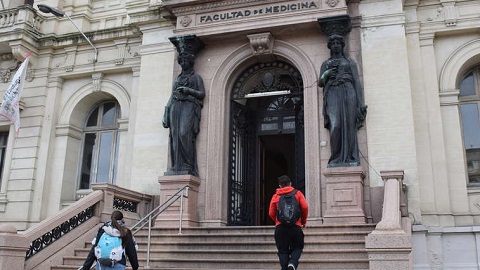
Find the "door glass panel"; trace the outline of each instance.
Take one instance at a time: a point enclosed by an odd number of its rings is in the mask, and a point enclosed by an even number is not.
[[[261,126],[262,131],[273,130],[277,130],[278,128],[278,123],[263,123]]]
[[[114,184],[116,183],[117,175],[117,169],[118,155],[116,154],[114,156],[113,171],[113,175],[112,184]],[[119,153],[118,152],[118,151],[120,140],[120,133],[117,133],[116,140],[115,149],[115,153]]]
[[[115,124],[116,114],[116,112],[115,103],[105,103],[104,106],[102,122],[103,127],[104,126],[111,126]]]
[[[283,119],[283,130],[291,130],[295,129],[295,116],[285,116]]]
[[[96,134],[92,133],[86,133],[85,136],[83,152],[81,170],[80,185],[79,189],[86,189],[90,188],[90,179],[92,168],[93,155],[94,145],[95,147]]]
[[[98,112],[99,108],[97,107],[91,114],[88,119],[87,122],[86,126],[88,127],[95,126],[97,125],[98,117]]]
[[[478,107],[476,103],[467,103],[460,106],[462,118],[463,126],[464,143],[466,149],[473,149],[480,148],[480,136],[478,136],[480,133],[480,122],[478,110]]]
[[[104,183],[108,182],[110,169],[111,157],[112,150],[113,132],[109,131],[110,132],[102,132],[100,136],[99,153],[97,173],[97,183]]]
[[[470,183],[480,183],[480,136],[477,135],[480,134],[480,122],[478,109],[478,105],[475,103],[468,104],[464,104],[460,105],[461,112],[463,125],[464,145],[466,150],[467,166],[467,170],[469,175],[469,179]]]
[[[470,72],[463,80],[460,87],[460,97],[476,95],[475,94],[474,79],[473,72]]]

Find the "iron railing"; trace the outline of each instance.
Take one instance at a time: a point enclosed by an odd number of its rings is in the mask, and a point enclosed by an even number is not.
[[[148,225],[147,250],[147,259],[145,268],[150,268],[149,264],[150,258],[151,233],[152,225],[152,220],[155,220],[157,216],[164,212],[167,208],[180,199],[179,229],[179,234],[183,233],[182,232],[183,210],[183,198],[188,198],[188,191],[191,187],[188,185],[186,185],[180,189],[167,200],[162,204],[158,206],[130,228],[132,235],[134,235],[146,226]],[[93,269],[97,266],[94,263],[90,269]],[[82,270],[83,266],[77,269]]]
[[[189,185],[186,185],[180,189],[167,200],[162,204],[157,207],[148,214],[134,225],[131,228],[132,234],[134,235],[143,228],[148,225],[147,248],[147,257],[146,268],[149,268],[151,238],[152,220],[155,220],[157,216],[164,212],[167,208],[180,199],[179,228],[178,234],[182,234],[183,209],[183,198],[188,198],[188,191],[190,187]]]

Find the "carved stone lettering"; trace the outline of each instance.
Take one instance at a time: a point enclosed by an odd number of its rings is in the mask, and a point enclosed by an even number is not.
[[[235,19],[239,19],[254,16],[267,15],[272,14],[285,13],[299,11],[303,10],[316,9],[320,8],[320,4],[319,1],[296,1],[292,3],[279,4],[253,8],[242,9],[231,11],[212,13],[199,16],[199,24],[211,23],[216,22]]]

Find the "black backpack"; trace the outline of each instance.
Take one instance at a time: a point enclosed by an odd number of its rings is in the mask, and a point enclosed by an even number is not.
[[[285,225],[294,225],[300,219],[302,212],[298,201],[295,196],[298,190],[294,189],[292,192],[285,194],[281,195],[278,203],[277,212],[277,218],[279,222]]]

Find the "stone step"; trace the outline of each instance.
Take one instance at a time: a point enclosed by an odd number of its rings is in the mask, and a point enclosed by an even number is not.
[[[149,267],[146,269],[153,270],[206,270],[210,269],[221,270],[238,270],[238,268],[218,268],[214,267],[210,268],[188,268],[168,267]],[[324,268],[326,267],[318,268],[319,267],[311,268],[307,268],[303,266],[305,265],[300,265],[298,269],[301,270],[316,270],[320,269],[325,270],[337,270],[341,269],[346,270],[365,270],[369,269],[368,266],[365,268]],[[80,267],[78,266],[59,265],[55,266],[52,266],[51,270],[76,270]],[[272,268],[260,269],[263,270],[277,270],[281,267],[277,266]],[[245,268],[241,270],[260,270],[257,268],[251,268],[249,269]],[[132,268],[128,266],[127,265],[126,270],[132,270]],[[142,264],[140,268],[141,270],[144,266]],[[95,268],[90,269],[95,270]],[[347,267],[349,266],[344,266]]]
[[[212,260],[206,259],[201,260],[197,259],[193,265],[199,269],[217,269],[221,268],[230,269],[278,269],[279,267],[278,258],[266,259],[260,261],[255,259],[243,259],[239,260],[227,259]],[[327,268],[330,269],[368,269],[368,259],[341,259],[343,260],[335,259],[302,259],[300,261],[300,269],[323,269]],[[151,261],[151,265],[165,267],[176,267],[180,268],[184,267],[192,267],[192,261],[179,259],[163,259],[159,261],[152,259]]]
[[[154,229],[150,232],[152,237],[149,269],[166,270],[170,269],[181,270],[219,269],[228,270],[262,270],[279,269],[278,259],[273,234],[274,226],[261,226],[257,227],[186,228],[180,235],[175,229]],[[305,248],[300,261],[300,270],[327,269],[369,269],[368,255],[365,249],[365,236],[375,228],[373,224],[364,225],[318,226],[305,229]],[[58,270],[77,269],[84,261],[91,246],[91,242],[86,242],[85,247],[76,249],[73,255],[64,257],[63,266],[59,265],[51,268]],[[148,231],[144,229],[135,235],[139,248],[138,252],[141,268],[146,265],[147,250],[146,252]]]
[[[150,263],[150,269],[193,269],[197,270],[216,269],[229,269],[233,270],[244,269],[266,270],[273,269],[278,270],[279,266],[278,259],[268,259],[260,261],[255,259],[215,259],[196,259],[193,263],[191,260],[175,259],[159,259],[151,258]],[[299,269],[305,270],[309,269],[313,270],[324,269],[340,269],[344,270],[351,269],[369,269],[368,259],[306,259],[302,258],[300,261]],[[80,263],[54,266],[51,269],[61,270],[62,269],[78,269],[83,262],[83,259]],[[140,268],[144,268],[146,261],[140,261]],[[127,269],[131,269],[129,266]]]
[[[200,245],[197,243],[184,242],[180,243],[176,242],[162,242],[164,243],[151,242],[151,250],[161,250],[166,251],[174,249],[177,250],[197,250],[201,247],[201,250],[218,250],[220,245],[222,250],[255,250],[259,249],[266,250],[277,250],[274,241],[271,241],[252,241],[247,244],[234,242],[230,243],[218,242],[219,243],[211,242],[207,245]],[[325,250],[348,249],[364,249],[365,245],[365,240],[347,240],[315,241],[305,240],[305,251],[312,250]],[[90,249],[91,245],[90,243],[88,247],[76,249],[75,255],[82,257],[86,257]],[[146,245],[139,245],[138,253],[146,253]]]
[[[151,238],[155,240],[156,243],[160,243],[164,242],[167,243],[172,241],[179,242],[187,241],[196,243],[223,242],[228,243],[232,242],[249,243],[254,239],[258,241],[270,241],[274,240],[273,231],[268,233],[258,233],[242,234],[238,233],[232,234],[192,234],[174,234],[152,235]],[[305,238],[313,241],[330,240],[355,240],[364,240],[366,235],[370,232],[366,231],[357,231],[355,232],[329,232],[305,233]],[[147,242],[147,236],[143,236],[135,235],[135,238],[138,244],[143,244]]]
[[[254,231],[256,233],[268,233],[272,234],[274,230],[274,226],[226,226],[222,227],[198,227],[182,228],[182,234],[212,234],[216,235],[221,234],[226,234],[228,235],[238,233],[243,234]],[[308,234],[310,232],[345,232],[360,231],[371,232],[375,228],[376,224],[334,224],[330,225],[324,225],[308,226],[304,229],[304,233]],[[178,234],[178,228],[154,228],[151,229],[152,235],[159,234]],[[149,234],[146,227],[138,232],[135,237]]]
[[[254,259],[258,260],[273,259],[277,259],[276,250],[272,249],[270,250],[189,250],[171,250],[167,251],[163,250],[151,250],[150,258],[158,260],[169,259],[179,259],[190,260],[194,262],[199,259],[207,259],[215,260],[228,258],[236,260],[247,259]],[[368,257],[366,253],[365,249],[346,249],[344,250],[337,249],[333,250],[303,250],[302,259],[365,259]],[[64,264],[71,265],[81,264],[87,256],[75,255],[77,256],[68,256],[64,257]],[[146,251],[139,251],[138,255],[140,259],[146,260]]]

